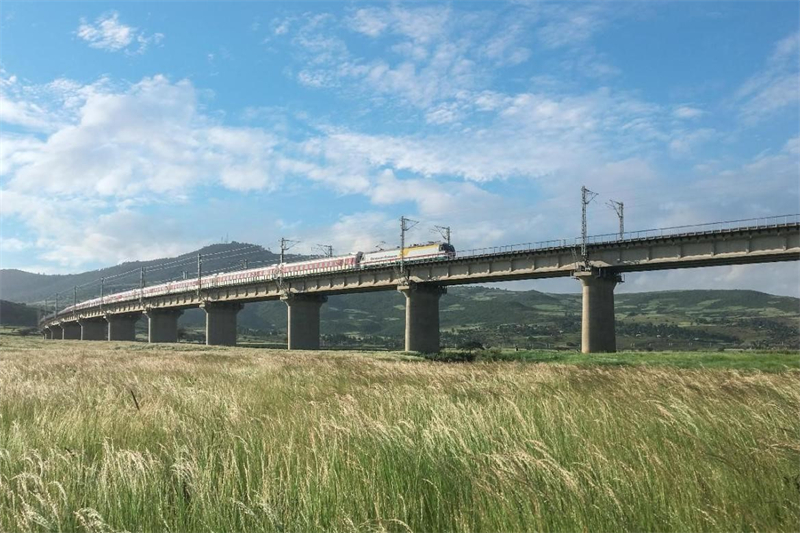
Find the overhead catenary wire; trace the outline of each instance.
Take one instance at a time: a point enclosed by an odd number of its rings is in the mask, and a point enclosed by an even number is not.
[[[202,255],[204,258],[211,257],[222,254],[229,254],[243,250],[247,249],[258,248],[263,249],[261,250],[268,251],[261,246],[253,244],[255,245],[248,245],[238,248],[232,250],[228,250],[222,251],[203,254]]]
[[[118,284],[105,284],[109,280],[117,280],[135,273],[141,273],[142,267],[134,269],[93,280],[73,287],[73,291],[64,290],[54,293],[53,304],[55,308],[63,308],[59,303],[59,296],[62,304],[68,291],[73,293],[73,301],[79,288],[84,289],[99,282],[101,286],[101,294],[104,286],[109,292],[105,294],[111,294],[117,291],[141,286],[134,283]],[[235,258],[259,252],[267,251],[260,245],[249,245],[235,249],[212,253],[209,262],[220,261],[228,261]],[[694,224],[656,228],[629,233],[631,234],[657,231],[661,232],[681,229],[706,227],[760,220],[774,217],[754,217],[749,219],[729,220],[704,224]],[[176,269],[179,265],[191,263],[190,259],[186,258],[181,260],[162,263],[147,268],[147,272],[161,270],[171,266]],[[237,271],[230,265],[226,265],[218,269],[208,271],[207,274],[214,274],[227,271]],[[48,297],[43,301],[34,302],[34,304],[43,304],[48,308],[52,297]],[[273,263],[270,259],[252,261],[254,265],[268,263]],[[409,229],[418,222],[401,217],[401,225],[404,221],[415,224],[403,229]],[[597,234],[590,237],[605,237],[614,234]],[[159,283],[168,283],[170,280],[158,280]],[[795,217],[799,215],[779,215],[779,216]],[[624,237],[624,231],[621,226],[621,237]],[[561,239],[566,245],[568,239]],[[584,199],[586,193],[592,191],[584,190]],[[552,240],[540,242],[554,242],[558,240]],[[504,247],[511,247],[519,245],[507,245]],[[589,204],[585,200],[584,207]],[[586,243],[585,232],[583,242]],[[597,194],[592,193],[594,198]]]
[[[649,184],[639,187],[615,188],[611,190],[603,189],[600,194],[604,197],[611,195],[620,196],[620,192],[643,191],[643,195],[637,196],[621,195],[626,204],[626,211],[639,211],[642,207],[665,203],[664,195],[657,194],[661,191],[670,193],[669,200],[693,199],[697,197],[697,190],[732,191],[741,190],[742,180],[730,183],[705,183],[697,185],[692,184],[690,188],[676,188],[671,184],[665,184],[656,186]],[[466,213],[473,214],[477,211],[474,206],[457,209],[433,210],[426,210],[419,212],[416,216],[427,222],[434,223],[440,221],[444,218]],[[503,207],[502,212],[492,212],[492,221],[512,219],[520,219],[519,214],[530,214],[531,210],[530,205],[524,205],[520,204],[519,207]],[[566,208],[569,204],[569,193],[565,190],[539,201],[539,205],[554,205]],[[785,179],[777,178],[773,180],[759,180],[759,184],[777,185],[787,183]]]
[[[671,200],[696,197],[698,190],[712,189],[716,191],[741,190],[741,180],[725,183],[720,183],[714,178],[709,178],[707,183],[693,184],[687,189],[677,189],[667,184],[655,186],[651,184],[645,184],[633,187],[620,187],[609,190],[603,189],[603,195],[633,192],[646,191],[646,195],[634,196],[625,195],[626,205],[626,211],[638,212],[655,204],[664,204],[664,199],[653,193],[662,190],[669,190]],[[474,213],[474,208],[468,207],[463,209],[432,211],[425,211],[419,215],[426,220],[435,221],[444,216],[451,216],[463,213]],[[157,272],[193,262],[195,258],[189,257],[183,257],[152,265],[147,267],[148,272]],[[515,209],[503,209],[502,213],[493,214],[492,219],[496,221],[512,218],[519,219],[518,213],[530,213],[530,206],[521,206]],[[247,245],[233,250],[223,250],[202,255],[205,258],[229,255],[239,251],[257,249],[265,250],[261,245]],[[139,271],[139,267],[131,270],[105,277],[107,281],[130,275]],[[759,180],[760,185],[777,185],[785,183],[785,179],[778,178],[771,180]],[[87,287],[99,283],[101,278],[97,278],[77,285],[78,288]],[[546,204],[563,199],[563,194],[542,201]],[[56,293],[51,293],[47,299],[52,299]],[[63,296],[66,291],[59,291]]]
[[[260,245],[254,244],[240,247],[230,250],[224,250],[207,254],[203,254],[204,259],[207,256],[212,258],[211,261],[217,261],[239,256],[256,251],[269,251]],[[138,267],[133,269],[118,273],[92,279],[86,282],[73,286],[79,289],[101,284],[101,283],[129,276],[135,273],[140,273],[142,267]],[[182,266],[194,262],[194,258],[188,257],[173,259],[146,267],[148,274]],[[54,300],[57,294],[63,296],[67,289],[63,291],[59,291],[52,293],[46,297],[46,300]],[[235,255],[234,252],[242,252]]]
[[[105,283],[106,296],[121,291],[135,289],[140,287],[139,283],[132,282],[123,284],[111,284]],[[225,265],[216,269],[203,271],[203,275],[210,275],[225,272],[234,272],[237,270],[231,270],[231,266],[235,267],[239,265]],[[182,275],[181,276],[158,280],[158,284],[168,283],[176,281],[182,281],[188,278]],[[211,261],[218,261],[230,259],[248,254],[248,252],[231,255],[233,256],[219,257]],[[250,263],[254,266],[260,264],[276,264],[272,260],[257,260]],[[99,283],[99,279],[83,285]],[[148,273],[152,270],[148,268]],[[203,256],[204,260],[205,263],[205,256]],[[111,279],[107,277],[106,280]]]

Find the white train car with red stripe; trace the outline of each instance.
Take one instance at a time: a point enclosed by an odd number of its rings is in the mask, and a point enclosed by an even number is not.
[[[317,258],[293,263],[275,264],[265,267],[239,271],[216,273],[196,278],[174,281],[127,291],[105,295],[101,298],[94,298],[60,310],[60,314],[98,306],[105,303],[114,303],[171,294],[185,293],[198,290],[198,284],[201,289],[209,289],[250,283],[260,281],[269,281],[281,278],[298,277],[322,273],[389,265],[400,262],[402,253],[404,262],[454,259],[456,255],[455,249],[450,243],[431,242],[406,247],[401,252],[400,248],[365,253],[357,252],[342,256]]]

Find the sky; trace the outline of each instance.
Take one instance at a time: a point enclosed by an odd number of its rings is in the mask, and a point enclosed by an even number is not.
[[[419,222],[407,236],[412,243],[438,239],[434,226],[450,226],[456,250],[579,236],[582,184],[599,194],[588,207],[589,234],[615,232],[619,222],[608,201],[625,202],[625,229],[633,230],[800,213],[800,2],[453,2],[449,3],[349,2],[4,2],[0,3],[0,266],[44,273],[79,272],[127,261],[172,256],[226,239],[277,248],[281,236],[299,241],[293,252],[310,253],[316,244],[332,244],[337,253],[374,250],[380,243],[399,244],[399,217],[405,215]],[[800,269],[793,263],[628,274],[620,291],[745,288],[800,297]],[[579,290],[576,280],[510,282],[503,287],[563,292]]]

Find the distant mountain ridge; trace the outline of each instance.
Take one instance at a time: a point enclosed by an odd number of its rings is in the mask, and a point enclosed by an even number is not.
[[[28,327],[38,327],[39,310],[34,307],[30,307],[24,304],[15,303],[4,300],[0,300],[0,325],[6,325]]]
[[[80,273],[63,275],[47,275],[30,273],[16,269],[0,269],[0,298],[7,300],[24,303],[42,302],[46,298],[51,299],[56,292],[63,301],[72,301],[75,287],[95,282],[101,278],[106,278],[105,291],[109,293],[139,286],[139,270],[144,267],[146,283],[150,285],[181,278],[184,272],[190,277],[196,275],[197,269],[196,260],[198,252],[203,256],[202,267],[203,271],[208,273],[223,269],[242,269],[244,259],[251,265],[272,264],[278,262],[280,256],[260,246],[232,241],[231,243],[222,243],[210,245],[197,250],[174,257],[142,261],[125,262],[115,266]],[[79,299],[88,299],[99,295],[99,283],[93,283],[90,287],[80,287]],[[303,256],[291,255],[287,259],[292,260]],[[117,277],[131,270],[129,275]]]

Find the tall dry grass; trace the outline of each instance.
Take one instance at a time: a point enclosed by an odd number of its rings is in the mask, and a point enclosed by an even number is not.
[[[342,353],[289,353],[278,351],[4,339],[0,347],[0,531],[525,531],[797,531],[800,526],[800,374],[644,368],[602,368],[511,363],[443,364]]]

